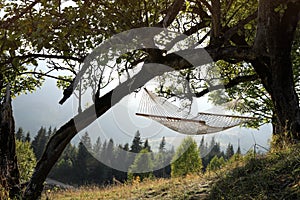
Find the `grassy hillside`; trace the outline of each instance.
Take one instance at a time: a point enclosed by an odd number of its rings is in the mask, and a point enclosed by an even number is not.
[[[43,199],[50,199],[77,200],[104,199],[180,199],[184,200],[193,199],[267,199],[300,199],[300,145],[289,148],[278,150],[263,156],[249,156],[238,163],[232,163],[220,171],[200,176],[196,175],[191,175],[184,178],[162,179],[150,180],[140,183],[136,181],[132,184],[117,185],[104,188],[94,187],[87,187],[74,190],[60,191],[49,191],[44,195]]]
[[[83,187],[79,189],[75,190],[70,190],[58,192],[46,192],[49,199],[75,200],[106,199],[158,199],[201,199],[208,196],[208,189],[212,186],[208,185],[213,182],[205,178],[196,175],[194,176],[189,176],[184,178],[164,179],[149,180],[139,183],[136,181],[132,184],[117,185],[104,188],[94,187]]]
[[[257,199],[255,200],[288,199],[293,200],[300,199],[300,144],[295,146],[274,151],[264,156],[260,156],[246,160],[243,167],[239,167],[229,171],[224,175],[214,184],[210,194],[209,199]]]

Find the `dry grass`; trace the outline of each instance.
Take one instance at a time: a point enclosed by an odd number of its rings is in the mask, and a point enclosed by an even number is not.
[[[211,172],[204,176],[192,175],[182,178],[161,179],[149,180],[142,182],[136,181],[132,184],[126,184],[110,186],[103,188],[89,186],[73,190],[59,191],[51,191],[44,194],[42,199],[49,199],[54,200],[58,199],[65,200],[122,199],[131,200],[154,199],[180,199],[184,200],[213,199],[250,199],[256,199],[261,200],[268,199],[284,199],[289,200],[300,199],[300,144],[290,147],[274,151],[263,156],[252,157],[248,157],[228,163],[224,168],[216,172]]]
[[[104,188],[94,187],[88,186],[73,190],[59,191],[55,192],[53,191],[49,191],[44,194],[42,199],[46,199],[47,196],[49,200],[50,199],[73,200],[111,199],[140,199],[180,199],[184,200],[189,199],[202,199],[208,195],[209,185],[212,181],[208,181],[207,177],[200,176],[196,175],[191,175],[184,178],[161,179],[149,180],[140,183],[136,182],[132,184],[126,184],[114,186],[109,186]]]
[[[223,174],[213,186],[210,194],[209,199],[238,199],[245,200],[249,199],[262,200],[280,200],[278,199],[291,200],[300,199],[300,144],[282,149],[276,150],[264,156],[259,156],[245,161],[244,166],[235,168]]]

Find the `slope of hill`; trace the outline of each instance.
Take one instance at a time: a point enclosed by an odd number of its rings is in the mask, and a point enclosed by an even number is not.
[[[79,200],[102,199],[130,199],[134,200],[147,199],[175,199],[190,200],[203,199],[207,200],[212,199],[256,199],[260,200],[267,199],[285,199],[289,200],[300,199],[300,144],[295,146],[274,151],[265,155],[261,155],[257,156],[249,155],[244,158],[242,162],[229,164],[220,171],[204,175],[190,175],[184,178],[161,179],[151,180],[140,182],[136,180],[131,184],[120,184],[112,186],[100,188],[91,186],[73,190],[57,191],[46,191],[43,197],[45,199]]]
[[[229,171],[218,180],[213,186],[210,194],[209,199],[250,199],[262,200],[265,199],[272,200],[272,199],[276,200],[280,199],[291,200],[300,199],[300,144],[291,147],[276,150],[263,156],[253,157],[246,160],[243,167],[239,167]]]

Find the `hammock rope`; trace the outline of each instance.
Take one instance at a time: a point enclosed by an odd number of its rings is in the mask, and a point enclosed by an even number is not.
[[[213,133],[221,131],[237,126],[241,124],[255,119],[256,118],[243,116],[227,115],[217,114],[200,112],[195,116],[193,116],[187,112],[184,111],[175,105],[163,98],[158,96],[144,88],[144,91],[138,109],[137,116],[145,117],[153,120],[175,131],[183,134],[194,135]]]

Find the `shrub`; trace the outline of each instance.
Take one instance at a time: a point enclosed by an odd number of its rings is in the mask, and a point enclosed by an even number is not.
[[[33,150],[29,142],[28,141],[24,142],[17,140],[16,143],[16,152],[18,164],[18,166],[20,174],[20,180],[21,184],[23,182],[29,181],[29,180],[33,173],[35,165],[36,165],[36,158],[34,154]]]

